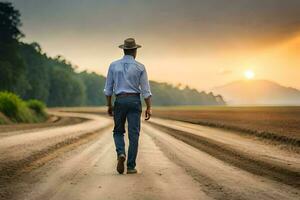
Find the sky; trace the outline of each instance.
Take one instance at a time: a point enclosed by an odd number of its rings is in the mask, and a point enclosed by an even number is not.
[[[254,78],[275,81],[280,84],[300,89],[300,0],[294,0],[138,0],[9,0],[21,12],[22,30],[26,36],[23,40],[27,42],[37,42],[41,45],[44,52],[51,56],[61,55],[78,67],[78,71],[86,70],[106,75],[109,64],[113,61],[122,57],[122,50],[117,47],[128,37],[134,37],[142,47],[138,51],[137,60],[141,62],[146,66],[149,78],[156,81],[171,83],[175,85],[180,84],[207,91],[213,88],[236,80],[245,79],[244,75],[245,71],[249,70],[256,74]]]

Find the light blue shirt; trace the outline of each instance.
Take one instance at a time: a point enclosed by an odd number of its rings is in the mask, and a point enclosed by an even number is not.
[[[108,71],[104,92],[106,96],[112,96],[113,93],[117,95],[123,93],[140,93],[145,99],[152,95],[148,79],[146,70],[143,64],[136,61],[133,56],[126,55],[121,59],[116,61],[110,64]]]

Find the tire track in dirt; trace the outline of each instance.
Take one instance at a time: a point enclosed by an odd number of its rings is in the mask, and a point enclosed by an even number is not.
[[[300,188],[300,174],[299,170],[294,169],[290,168],[285,168],[275,163],[266,162],[255,157],[250,154],[246,154],[231,147],[217,141],[212,140],[208,138],[186,132],[168,127],[154,122],[150,122],[151,125],[180,140],[194,147],[215,157],[219,159],[229,163],[237,167],[248,171],[256,175],[265,176],[274,180],[279,181],[297,188]]]
[[[297,199],[300,193],[299,189],[286,184],[269,179],[269,177],[259,176],[232,165],[228,162],[211,155],[181,140],[174,137],[163,130],[148,124],[143,126],[145,131],[163,151],[168,158],[181,167],[192,177],[198,182],[200,186],[207,195],[212,197],[215,199],[242,199]]]
[[[26,124],[26,123],[2,125],[0,127],[0,139],[5,137],[9,137],[15,135],[21,134],[25,134],[30,132],[35,131],[57,127],[71,125],[73,125],[81,123],[89,119],[84,118],[74,117],[63,117],[55,116],[51,115],[47,122],[40,123]]]
[[[73,149],[80,145],[84,144],[96,138],[100,134],[111,126],[107,126],[94,132],[90,132],[73,138],[69,138],[46,148],[41,150],[42,151],[35,152],[29,156],[16,161],[9,161],[5,163],[1,163],[0,168],[0,174],[12,179],[16,176],[18,176],[25,172],[25,173],[39,167],[43,165],[47,162],[63,154],[63,153]],[[0,178],[1,183],[1,176]]]
[[[223,186],[211,178],[201,173],[195,168],[191,166],[185,164],[184,161],[177,157],[176,154],[171,152],[164,144],[164,143],[154,136],[150,134],[149,134],[157,146],[159,146],[166,156],[176,164],[184,169],[185,169],[186,173],[190,175],[195,180],[199,183],[200,186],[207,195],[217,200],[243,200],[248,198],[243,198],[241,194],[237,194],[232,190]]]
[[[0,197],[5,197],[5,199],[12,194],[7,190],[11,184],[17,182],[19,177],[31,171],[40,167],[54,159],[82,145],[90,142],[98,137],[102,133],[111,127],[111,122],[103,118],[89,115],[79,114],[79,116],[89,120],[79,124],[45,130],[34,131],[30,133],[2,138],[0,140],[0,149],[2,153],[0,155]],[[55,113],[58,115],[78,115],[76,114],[71,114]]]
[[[239,157],[242,152],[236,152],[234,142],[226,145],[215,141],[185,132],[177,126],[169,124],[172,128],[170,129],[147,123],[142,124],[140,147],[137,165],[139,171],[138,175],[118,175],[115,170],[116,159],[111,130],[112,120],[92,115],[73,113],[59,113],[62,115],[85,116],[91,120],[78,125],[56,128],[46,131],[41,131],[34,133],[28,133],[29,138],[26,138],[26,134],[9,137],[0,141],[0,152],[10,153],[6,155],[0,153],[0,158],[6,158],[7,162],[0,159],[0,176],[2,176],[1,164],[11,162],[12,167],[16,168],[9,176],[0,178],[0,199],[109,199],[152,199],[191,199],[186,196],[194,199],[241,200],[266,199],[280,200],[278,199],[294,200],[298,199],[300,192],[294,184],[293,186],[275,178],[271,178],[267,175],[254,173],[246,169],[244,165],[249,164],[255,170],[260,170],[261,167],[252,162]],[[245,153],[244,157],[249,158]],[[23,153],[22,148],[26,148]],[[5,182],[5,177],[9,181]]]

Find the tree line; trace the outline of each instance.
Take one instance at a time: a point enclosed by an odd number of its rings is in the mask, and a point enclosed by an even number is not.
[[[19,11],[15,9],[11,3],[7,2],[0,2],[0,91],[9,91],[17,94],[24,99],[37,99],[43,101],[50,107],[59,106],[94,106],[105,105],[105,98],[103,92],[105,81],[105,77],[94,72],[90,73],[85,71],[77,73],[74,66],[68,61],[61,56],[51,57],[44,53],[38,43],[33,43],[29,44],[21,41],[24,36],[20,29],[21,25],[20,15]],[[197,90],[186,87],[182,89],[167,83],[160,83],[150,80],[150,84],[153,95],[153,105],[221,105],[225,104],[221,96],[216,96],[212,93],[198,92]]]

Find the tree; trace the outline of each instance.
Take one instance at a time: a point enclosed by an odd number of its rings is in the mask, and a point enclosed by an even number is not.
[[[20,15],[19,11],[14,8],[10,2],[0,2],[0,41],[1,43],[5,43],[20,39],[20,38],[24,36],[20,29],[19,29],[22,24],[21,25]]]
[[[0,2],[0,90],[6,90],[14,92],[24,91],[28,88],[28,84],[24,76],[24,72],[25,68],[23,60],[19,53],[19,45],[18,41],[23,35],[19,28],[20,28],[21,24],[20,17],[20,13],[13,7],[11,3],[7,2]]]
[[[95,73],[89,73],[85,71],[78,74],[80,78],[83,82],[86,88],[86,100],[85,104],[90,106],[95,105],[105,105],[105,101],[106,101],[103,93],[103,89],[105,84],[105,77],[98,75]]]
[[[43,53],[42,49],[38,43],[25,44],[18,40],[24,35],[20,30],[21,23],[20,18],[20,13],[13,7],[11,3],[6,3],[0,2],[0,91],[5,90],[17,93],[21,97],[27,99],[38,99],[47,102],[47,106],[58,106],[105,105],[105,97],[103,93],[103,89],[105,84],[105,77],[94,73],[82,72],[78,74],[75,70],[76,67],[62,56],[52,58]],[[187,87],[183,88],[182,85],[173,86],[167,83],[161,83],[150,81],[153,97],[153,105],[220,105],[225,103],[221,96],[215,96],[211,93],[199,92],[195,89]]]
[[[46,102],[48,98],[49,94],[49,88],[50,84],[49,79],[49,71],[51,68],[49,64],[48,63],[48,59],[46,55],[41,54],[42,50],[39,44],[38,43],[34,43],[30,44],[21,43],[21,54],[23,58],[25,63],[26,71],[25,75],[28,82],[30,86],[29,87],[24,94],[21,95],[23,99],[37,99]]]
[[[83,83],[79,78],[75,77],[75,74],[70,73],[66,70],[58,67],[55,67],[50,73],[50,82],[49,95],[47,103],[50,106],[78,106],[83,105],[86,98],[85,95],[85,87]]]

